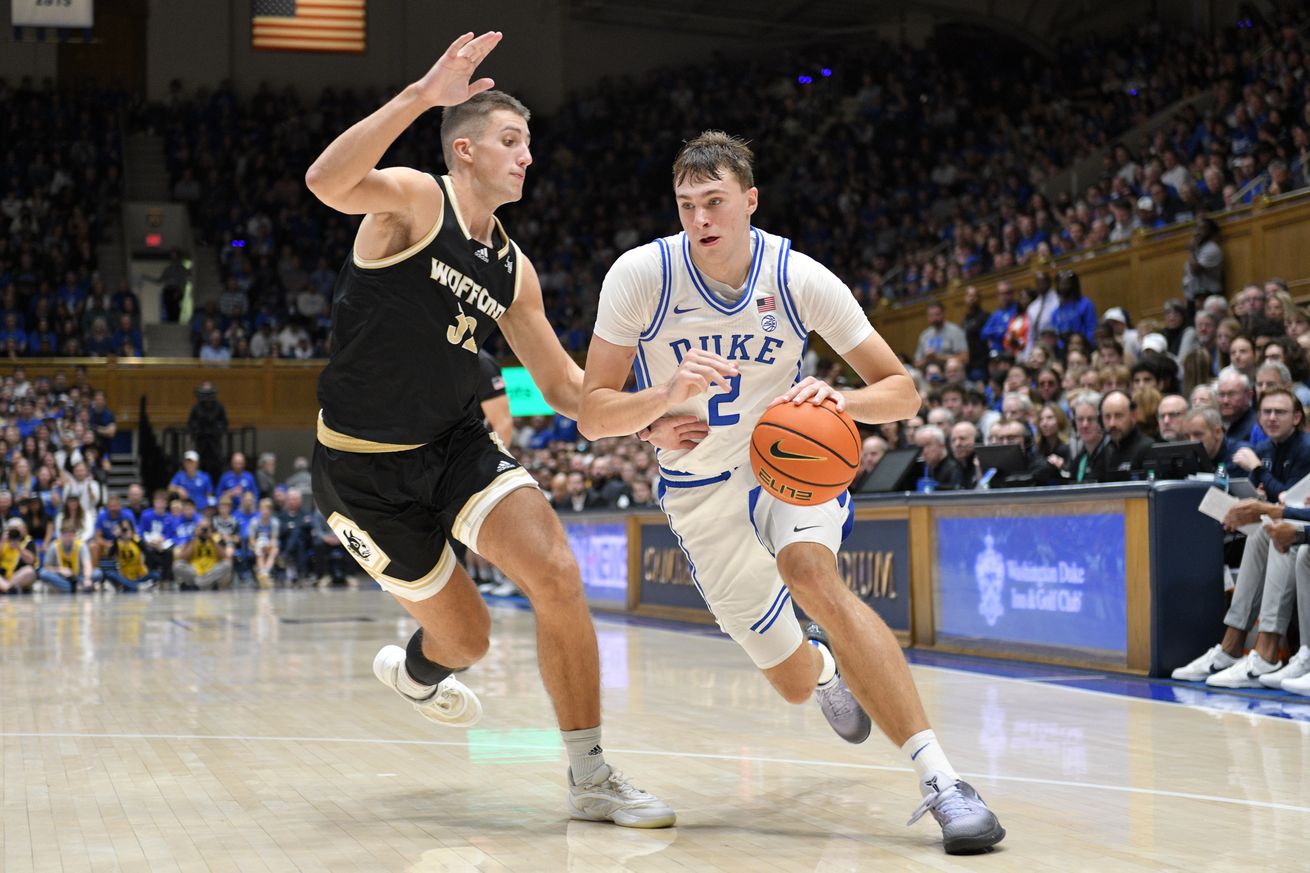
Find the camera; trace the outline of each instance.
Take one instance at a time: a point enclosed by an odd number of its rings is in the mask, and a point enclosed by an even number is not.
[[[9,529],[6,533],[7,538],[14,541],[18,541],[22,539],[23,535],[23,532],[17,529]]]

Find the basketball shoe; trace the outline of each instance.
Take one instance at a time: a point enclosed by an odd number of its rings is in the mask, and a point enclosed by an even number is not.
[[[1172,671],[1171,678],[1181,681],[1199,681],[1203,682],[1211,675],[1219,672],[1230,667],[1239,660],[1226,653],[1220,644],[1216,645],[1191,662]]]
[[[654,796],[634,786],[618,771],[606,763],[583,784],[574,783],[571,767],[568,772],[568,787],[567,806],[570,818],[594,821],[610,821],[623,827],[640,828],[664,828],[673,826],[677,816],[672,808]]]
[[[942,773],[934,773],[920,784],[924,799],[906,824],[912,825],[930,811],[942,829],[944,847],[947,854],[973,854],[987,851],[1002,840],[1006,833],[995,815],[987,807],[974,788],[962,780],[954,780]]]
[[[1284,666],[1281,661],[1273,663],[1268,662],[1253,648],[1249,653],[1227,668],[1211,675],[1205,681],[1207,686],[1229,688],[1261,688],[1260,676],[1276,672]]]
[[[850,743],[859,744],[867,739],[871,730],[871,719],[863,709],[838,671],[828,682],[815,688],[815,696],[826,719],[839,736]],[[805,629],[806,641],[816,641],[831,650],[826,633],[813,621]]]
[[[1291,657],[1286,665],[1276,672],[1259,675],[1257,680],[1264,686],[1270,688],[1282,688],[1284,681],[1303,677],[1310,673],[1310,645],[1302,645],[1295,655]]]
[[[481,717],[482,707],[475,693],[452,676],[446,678],[425,698],[417,699],[402,691],[399,685],[399,671],[405,670],[406,650],[398,646],[390,645],[383,647],[375,657],[373,664],[374,675],[385,685],[393,689],[427,719],[440,725],[454,727],[467,727],[476,723]]]

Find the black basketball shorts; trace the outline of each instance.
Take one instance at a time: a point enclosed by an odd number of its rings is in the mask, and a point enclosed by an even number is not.
[[[351,439],[320,428],[312,463],[313,498],[330,527],[359,564],[386,591],[412,602],[435,596],[448,581],[457,563],[450,544],[457,540],[476,551],[481,524],[501,499],[518,488],[537,487],[534,479],[507,453],[481,423],[471,418],[447,439],[403,451],[349,451],[323,444],[325,439],[338,445],[349,445]]]

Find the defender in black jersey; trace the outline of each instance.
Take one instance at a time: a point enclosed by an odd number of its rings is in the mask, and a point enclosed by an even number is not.
[[[455,726],[472,725],[482,714],[479,698],[451,674],[478,661],[487,651],[490,619],[481,597],[451,551],[451,542],[460,541],[501,568],[526,593],[536,611],[539,659],[570,758],[568,805],[571,816],[635,827],[668,827],[676,820],[673,809],[631,785],[605,763],[600,741],[599,657],[578,570],[561,525],[532,479],[483,425],[477,395],[480,345],[499,327],[554,409],[576,417],[583,373],[561,347],[545,316],[538,276],[494,215],[495,208],[520,199],[530,158],[527,108],[471,74],[502,37],[494,32],[457,38],[428,74],[332,142],[306,173],[307,186],[323,203],[347,214],[364,214],[351,255],[340,274],[334,293],[331,359],[319,382],[320,414],[313,466],[314,499],[333,530],[362,567],[421,624],[406,648],[385,646],[374,660],[374,673],[433,722]],[[433,106],[444,106],[441,139],[448,176],[439,178],[408,168],[375,168],[385,151],[407,127]]]

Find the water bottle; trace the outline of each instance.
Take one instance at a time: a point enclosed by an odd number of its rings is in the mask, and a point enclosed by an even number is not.
[[[1225,463],[1219,463],[1214,476],[1214,487],[1219,488],[1227,494],[1229,491],[1229,479]]]

